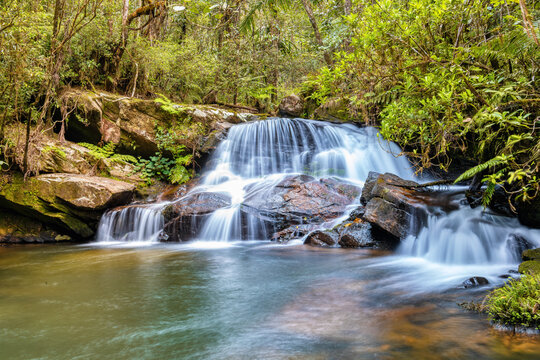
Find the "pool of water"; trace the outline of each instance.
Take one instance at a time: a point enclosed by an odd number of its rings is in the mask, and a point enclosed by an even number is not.
[[[504,281],[499,275],[508,274],[513,266],[445,266],[414,258],[367,250],[320,249],[303,246],[280,246],[264,242],[240,242],[229,244],[196,243],[141,246],[104,245],[100,246],[22,246],[0,247],[0,359],[393,359],[397,358],[432,359],[538,359],[540,355],[540,339],[536,336],[499,331],[491,327],[485,316],[464,311],[457,302],[481,299],[488,289]],[[458,289],[462,281],[473,275],[487,276],[491,286],[476,289]]]

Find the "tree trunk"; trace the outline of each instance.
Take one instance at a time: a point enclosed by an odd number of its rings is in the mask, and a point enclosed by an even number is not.
[[[308,1],[310,0],[302,0],[302,3],[306,13],[312,26],[314,33],[314,35],[318,45],[322,48],[324,46],[322,40],[318,26],[311,7]],[[329,51],[324,50],[324,59],[328,66],[332,66],[332,60],[331,55],[327,52]]]

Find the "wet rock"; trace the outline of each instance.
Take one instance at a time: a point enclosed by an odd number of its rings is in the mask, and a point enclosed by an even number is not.
[[[418,184],[412,181],[404,180],[393,174],[378,174],[371,171],[366,181],[360,201],[366,205],[363,219],[375,225],[395,237],[402,239],[412,232],[418,231],[427,218],[427,211],[424,206],[428,197],[423,192],[410,189]]]
[[[20,174],[0,177],[0,207],[17,212],[21,215],[35,219],[53,228],[62,230],[79,238],[85,239],[91,237],[94,233],[100,216],[106,209],[130,203],[136,185],[107,178],[74,174],[49,174],[32,177],[25,182]]]
[[[276,242],[285,243],[289,241],[301,238],[308,234],[315,229],[318,225],[310,224],[305,224],[303,225],[292,225],[287,228],[273,234],[271,240]]]
[[[475,276],[468,279],[463,282],[462,285],[463,288],[471,288],[485,285],[489,284],[489,281],[487,279],[483,277],[479,277]]]
[[[507,246],[508,250],[515,254],[516,254],[517,257],[522,256],[522,253],[526,250],[530,249],[533,247],[532,243],[522,236],[517,234],[513,234],[508,237],[507,242]]]
[[[308,235],[308,236],[304,242],[304,244],[314,246],[336,246],[338,239],[338,234],[333,231],[322,231],[318,230],[320,231],[315,231]]]
[[[527,260],[529,261],[525,261],[520,264],[518,269],[519,273],[524,274],[540,274],[540,260]]]
[[[39,243],[63,241],[68,241],[72,239],[69,236],[61,235],[53,229],[36,220],[29,217],[22,216],[18,214],[4,210],[0,210],[0,243]]]
[[[363,248],[367,247],[372,248],[380,248],[377,243],[373,238],[371,234],[371,225],[365,222],[363,223],[346,223],[342,225],[336,229],[340,234],[338,243],[341,247],[346,248]]]
[[[345,211],[347,206],[352,203],[359,194],[360,190],[356,186],[330,179],[324,179],[318,180],[308,175],[291,175],[280,181],[277,185],[262,193],[256,187],[247,190],[248,195],[242,206],[245,211],[270,220],[275,223],[278,231],[293,225],[306,224],[318,224],[338,217]]]
[[[532,273],[536,274],[540,273],[540,247],[535,249],[531,249],[523,251],[522,256],[523,261],[520,265],[518,269],[519,273],[524,274]]]
[[[283,98],[279,106],[279,114],[282,116],[286,116],[299,117],[303,115],[304,109],[304,102],[302,98],[297,95],[293,94]]]

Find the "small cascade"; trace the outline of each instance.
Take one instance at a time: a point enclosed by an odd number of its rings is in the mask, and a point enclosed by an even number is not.
[[[521,252],[527,248],[540,246],[540,230],[529,229],[519,224],[517,219],[492,214],[485,211],[480,207],[473,209],[464,204],[460,209],[444,215],[433,215],[429,217],[427,224],[416,236],[411,235],[407,237],[398,250],[400,254],[416,257],[420,257],[432,262],[453,265],[479,265],[514,264],[519,262],[521,258]]]
[[[163,209],[168,203],[161,203],[150,205],[138,205],[115,209],[104,214],[100,222],[98,229],[97,242],[157,242],[160,233],[164,225],[164,219],[161,213]]]

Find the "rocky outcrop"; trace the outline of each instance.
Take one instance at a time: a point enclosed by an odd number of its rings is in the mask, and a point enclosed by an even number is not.
[[[94,235],[97,223],[102,213],[109,208],[130,203],[135,188],[133,184],[101,177],[70,174],[47,174],[30,178],[26,181],[19,175],[3,176],[0,180],[0,208],[9,210],[31,219],[41,222],[44,226],[80,239],[87,239]]]
[[[88,142],[96,144],[100,142],[111,142],[117,145],[122,152],[145,157],[152,155],[158,150],[157,136],[160,131],[169,129],[176,124],[190,125],[195,123],[197,128],[186,127],[183,137],[188,148],[203,152],[212,150],[217,142],[232,124],[253,120],[257,117],[249,113],[240,113],[205,105],[184,105],[171,103],[167,101],[144,100],[133,98],[125,97],[105,92],[93,92],[76,89],[71,89],[62,95],[67,108],[77,109],[69,119],[66,135],[67,139],[76,142]]]
[[[371,223],[395,237],[401,239],[408,235],[411,232],[418,230],[427,216],[424,204],[430,200],[427,195],[419,191],[410,189],[419,184],[412,181],[404,180],[393,174],[379,174],[371,171],[362,190],[361,202],[365,207],[365,212],[362,218]]]
[[[304,100],[299,96],[295,94],[284,97],[279,105],[279,115],[283,116],[298,117],[302,117],[304,110]]]
[[[116,158],[106,158],[95,153],[86,147],[80,145],[69,141],[60,141],[56,135],[51,133],[32,131],[32,136],[29,145],[28,162],[29,166],[28,170],[34,174],[51,173],[59,173],[80,174],[93,176],[98,175],[109,177],[137,184],[144,181],[135,170],[135,165]],[[9,124],[6,133],[6,137],[14,145],[13,158],[16,164],[22,169],[24,165],[24,139],[19,135],[25,133],[24,125],[20,123]]]
[[[72,240],[70,236],[60,233],[38,221],[6,210],[0,210],[0,243],[35,243],[52,242],[67,241]]]

